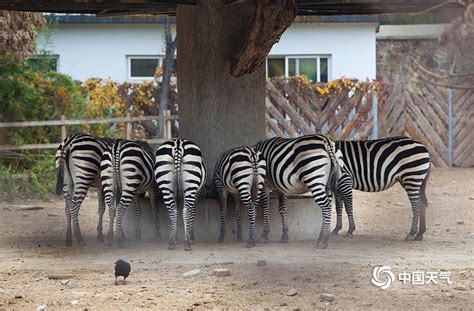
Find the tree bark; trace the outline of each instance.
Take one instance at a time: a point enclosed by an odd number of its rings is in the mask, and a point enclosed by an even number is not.
[[[178,5],[177,14],[177,29],[180,39],[178,43],[178,77],[179,93],[180,137],[191,140],[201,147],[208,170],[208,184],[210,184],[217,158],[222,152],[237,146],[254,144],[265,137],[265,72],[263,66],[252,73],[240,78],[233,77],[229,72],[230,60],[235,53],[242,45],[254,11],[254,7],[250,1],[225,6],[222,0],[201,0],[197,6]]]
[[[159,111],[159,115],[164,115],[164,112],[169,109],[170,89],[171,78],[173,66],[174,56],[176,48],[176,43],[177,35],[173,41],[171,30],[170,19],[167,17],[165,21],[165,38],[166,48],[165,57],[162,66],[163,70],[162,81],[160,91],[160,97],[159,102],[160,106]],[[159,133],[160,137],[164,137],[164,122],[159,122]]]

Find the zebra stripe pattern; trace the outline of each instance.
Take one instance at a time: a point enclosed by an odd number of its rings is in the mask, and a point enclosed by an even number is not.
[[[84,245],[85,243],[81,233],[79,222],[79,213],[81,205],[88,191],[91,186],[99,188],[98,194],[99,208],[99,221],[97,229],[98,233],[97,240],[103,240],[102,229],[102,216],[105,209],[103,194],[100,188],[99,171],[101,158],[103,153],[107,146],[111,144],[113,140],[106,138],[97,138],[91,135],[79,134],[74,134],[67,137],[59,146],[56,153],[56,166],[57,172],[56,195],[63,195],[65,202],[65,212],[67,220],[66,245],[71,247],[72,243],[72,226],[74,230],[74,235],[79,245]]]
[[[279,211],[282,218],[283,229],[282,242],[288,241],[288,229],[286,217],[287,211],[286,196],[291,195],[297,195],[310,192],[315,202],[320,206],[322,211],[323,223],[318,240],[318,248],[326,248],[330,233],[331,213],[331,198],[327,193],[327,188],[335,189],[340,170],[335,153],[335,145],[333,141],[321,135],[309,135],[296,138],[272,138],[258,143],[255,148],[259,151],[262,152],[267,163],[267,185],[280,193],[280,202]]]
[[[110,246],[113,242],[114,231],[113,228],[115,218],[118,245],[122,247],[125,240],[122,228],[122,222],[124,213],[134,199],[137,199],[139,195],[148,192],[155,222],[155,235],[159,235],[159,231],[157,219],[157,206],[156,202],[158,194],[158,190],[153,176],[154,160],[153,152],[151,148],[147,143],[124,140],[116,140],[111,147],[107,148],[104,153],[102,158],[100,175],[106,203],[109,209],[109,216],[110,220],[109,224],[108,241]],[[139,223],[135,225],[137,238],[141,238]],[[139,213],[136,209],[136,215],[138,223],[139,221]],[[135,204],[139,204],[137,200]]]
[[[178,214],[177,205],[177,199],[181,194],[184,202],[183,211],[183,217],[185,236],[185,250],[191,250],[191,243],[195,241],[194,232],[194,223],[196,203],[200,195],[200,191],[206,180],[206,169],[200,148],[195,144],[190,141],[182,139],[173,139],[164,142],[157,150],[155,156],[155,176],[156,182],[161,193],[168,211],[170,223],[170,232],[169,249],[175,249],[177,241],[177,218]]]
[[[255,236],[256,210],[260,195],[265,191],[266,163],[262,154],[251,147],[239,147],[221,154],[216,164],[214,174],[214,183],[220,199],[220,216],[221,224],[220,235],[218,241],[224,242],[227,204],[227,195],[230,194],[234,197],[236,204],[237,240],[242,242],[242,232],[240,220],[240,205],[242,204],[248,210],[249,226],[249,237],[247,241],[247,247],[255,246],[256,241]],[[268,221],[265,222],[262,238],[268,240],[269,225]]]
[[[344,165],[342,177],[339,181],[339,192],[336,198],[337,224],[333,232],[336,234],[342,227],[342,210],[344,202],[349,221],[349,235],[356,229],[352,210],[352,189],[368,192],[376,192],[386,190],[398,182],[406,191],[412,207],[413,215],[411,229],[405,240],[422,240],[426,227],[425,214],[426,216],[427,200],[425,190],[430,171],[431,160],[428,150],[423,144],[408,137],[394,137],[384,139],[360,141],[337,141],[337,147],[343,154]]]

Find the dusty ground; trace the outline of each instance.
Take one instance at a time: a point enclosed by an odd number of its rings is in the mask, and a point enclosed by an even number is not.
[[[430,205],[427,215],[428,230],[422,242],[403,242],[410,225],[411,215],[406,196],[400,187],[376,194],[356,193],[354,198],[357,229],[355,238],[331,237],[329,249],[323,250],[315,249],[315,241],[261,244],[252,249],[244,249],[240,243],[210,244],[197,244],[192,252],[184,252],[182,246],[173,251],[167,251],[165,242],[157,243],[150,241],[130,243],[126,249],[109,248],[95,242],[96,209],[94,200],[89,199],[81,210],[81,222],[88,246],[67,248],[63,246],[65,223],[61,201],[42,202],[16,198],[14,203],[40,205],[46,208],[35,211],[8,210],[9,202],[0,203],[0,310],[34,310],[39,304],[47,304],[50,310],[65,309],[90,310],[127,309],[197,309],[227,307],[265,309],[381,309],[472,309],[474,305],[474,169],[434,170],[428,189]],[[404,285],[397,280],[385,291],[371,284],[372,270],[377,265],[390,265],[394,273],[419,271],[450,272],[453,284],[449,285],[440,280],[438,285]],[[119,257],[132,263],[132,273],[126,285],[114,286],[113,263]],[[211,271],[216,268],[231,269],[232,275],[228,277],[211,276]],[[77,288],[62,284],[62,280],[50,279],[53,274],[71,280]],[[332,293],[335,297],[334,303],[320,300],[320,293]],[[196,268],[203,272],[187,279],[181,274]],[[290,297],[286,295],[290,287],[297,290],[296,296]],[[267,260],[267,265],[261,268],[256,265],[257,260]]]

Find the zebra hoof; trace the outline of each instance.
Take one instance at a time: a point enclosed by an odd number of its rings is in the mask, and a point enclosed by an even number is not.
[[[97,238],[97,242],[102,243],[104,242],[104,236],[102,235],[98,235]]]
[[[324,243],[321,241],[319,241],[316,247],[318,249],[326,249],[328,247],[328,243]]]
[[[72,244],[72,240],[66,240],[65,242],[65,246],[70,247],[71,247],[73,243]]]
[[[414,239],[416,241],[422,241],[423,239],[423,235],[417,234]]]
[[[223,236],[219,236],[218,241],[218,243],[223,243],[224,241],[224,237]]]
[[[334,236],[337,236],[338,235],[338,231],[341,229],[335,229],[330,233]]]
[[[353,238],[353,236],[352,232],[347,232],[345,235],[345,237],[349,238]]]
[[[269,241],[268,237],[260,237],[257,242],[259,243],[263,243],[264,244],[269,243]]]
[[[241,236],[237,236],[237,242],[242,242],[243,241],[243,237]]]
[[[137,235],[135,239],[137,241],[142,241],[142,236],[141,235]]]
[[[191,243],[190,242],[186,242],[185,245],[185,251],[191,251],[192,250]]]
[[[413,241],[414,239],[415,238],[411,235],[409,233],[405,239],[405,241]]]
[[[78,245],[81,246],[85,246],[86,244],[84,240],[85,239],[82,239],[78,240]]]
[[[168,246],[168,250],[175,250],[176,244],[177,243],[171,242],[170,242]]]
[[[249,238],[246,243],[246,247],[248,248],[255,247],[256,245],[255,238]]]

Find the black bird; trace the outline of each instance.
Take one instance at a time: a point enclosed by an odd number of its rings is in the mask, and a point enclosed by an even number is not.
[[[117,279],[119,276],[123,276],[124,280],[124,284],[125,284],[125,280],[129,275],[129,274],[131,271],[131,265],[127,262],[123,260],[120,259],[115,262],[115,285],[118,285],[117,280]]]

